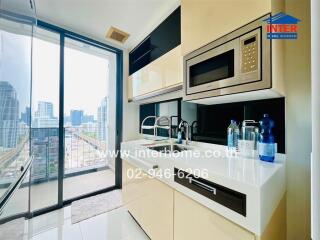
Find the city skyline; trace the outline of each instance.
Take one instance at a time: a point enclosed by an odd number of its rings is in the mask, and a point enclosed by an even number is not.
[[[92,115],[88,114],[82,109],[71,109],[69,115],[65,114],[64,117],[64,122],[65,124],[69,123],[73,126],[79,126],[85,123],[99,123],[99,118],[101,127],[101,122],[106,124],[107,120],[107,107],[108,97],[104,97],[97,108],[96,114]],[[37,104],[38,107],[35,109],[33,109],[32,120],[31,118],[32,123],[32,127],[36,128],[47,127],[58,127],[58,117],[55,116],[54,111],[55,106],[52,102],[44,101],[39,101]],[[31,111],[30,108],[26,108],[25,112],[21,112],[21,121],[26,122],[22,116],[26,117],[27,111]],[[42,122],[49,122],[50,120],[54,123],[48,124],[40,124],[37,122],[40,118]]]

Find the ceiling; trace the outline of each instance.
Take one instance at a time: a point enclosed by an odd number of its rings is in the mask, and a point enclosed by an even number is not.
[[[38,18],[49,23],[62,27],[69,30],[95,39],[99,41],[111,43],[119,47],[125,48],[130,50],[145,37],[180,4],[180,0],[35,0]],[[106,40],[105,36],[110,26],[118,28],[130,34],[130,36],[124,44],[119,44],[112,40]]]

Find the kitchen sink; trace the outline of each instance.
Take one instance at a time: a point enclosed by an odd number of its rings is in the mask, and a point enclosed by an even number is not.
[[[182,146],[176,145],[161,145],[163,146],[158,146],[148,147],[149,149],[154,150],[160,152],[180,152],[185,151],[190,149]]]

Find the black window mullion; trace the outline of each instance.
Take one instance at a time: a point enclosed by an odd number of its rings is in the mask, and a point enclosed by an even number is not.
[[[59,153],[58,162],[58,206],[61,207],[63,206],[63,189],[64,167],[64,49],[65,37],[63,33],[60,33],[60,65],[59,94],[59,144],[58,155]]]

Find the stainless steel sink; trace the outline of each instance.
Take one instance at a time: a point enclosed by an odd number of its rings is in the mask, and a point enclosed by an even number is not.
[[[189,149],[182,146],[176,145],[161,145],[163,146],[158,146],[148,147],[149,149],[154,150],[160,152],[179,152],[189,150]]]

